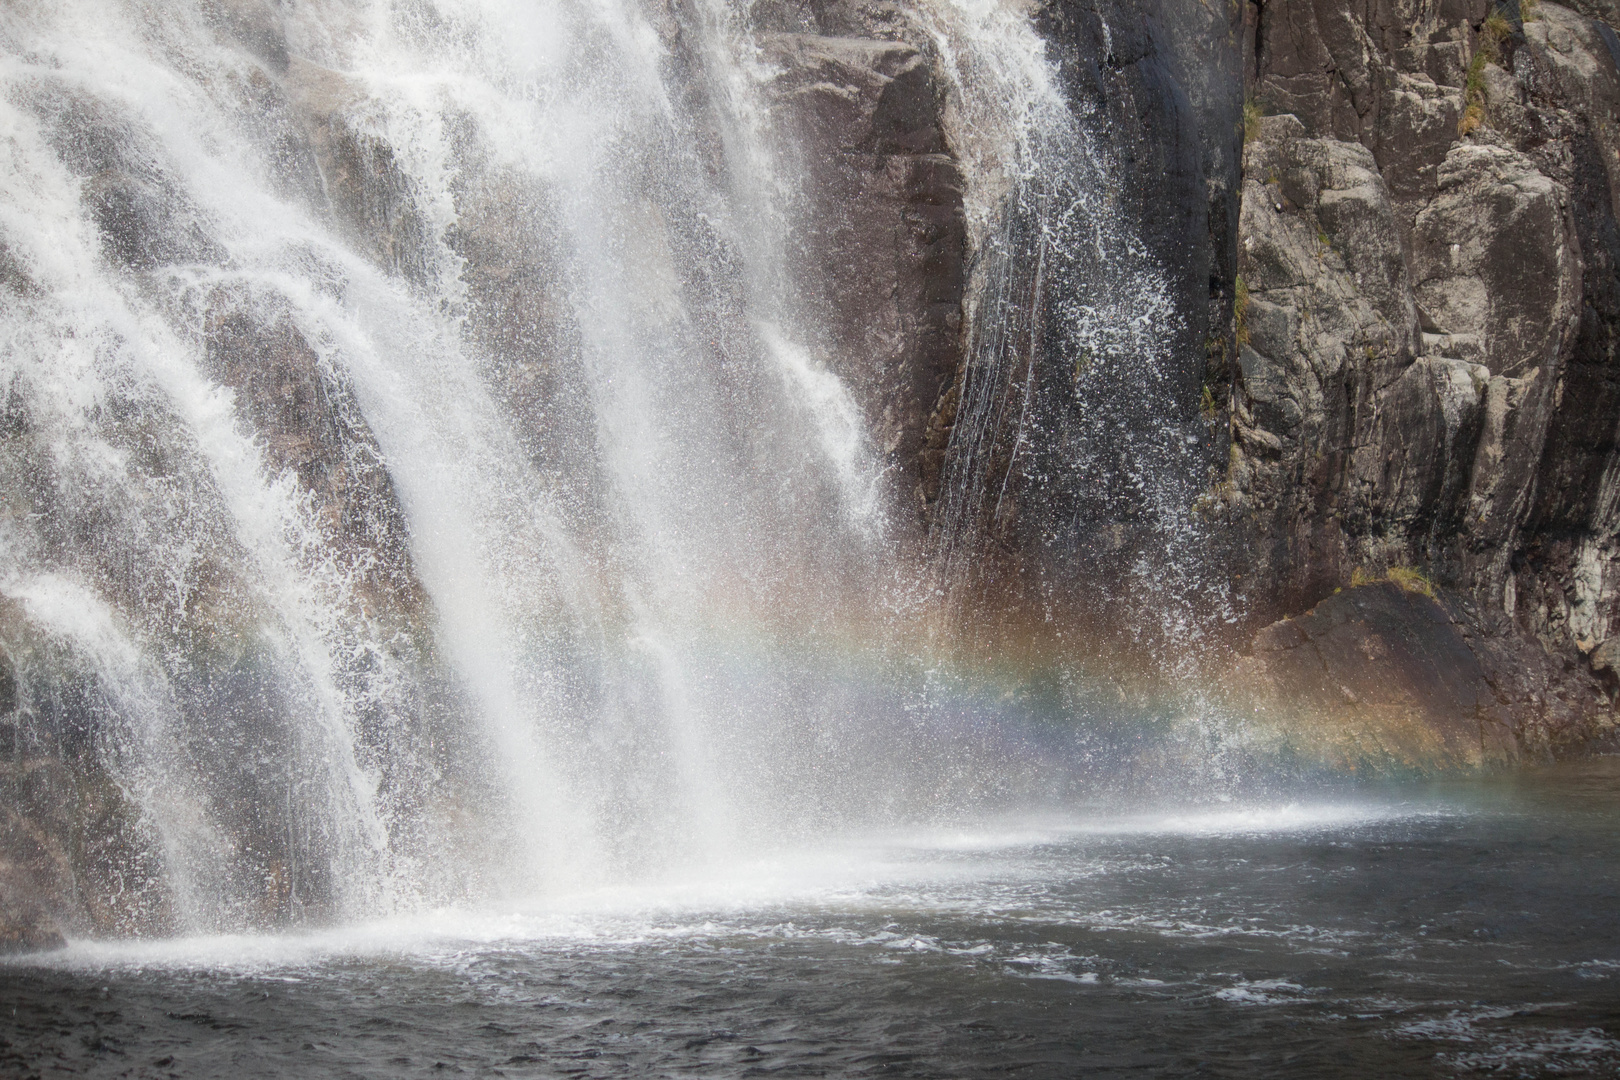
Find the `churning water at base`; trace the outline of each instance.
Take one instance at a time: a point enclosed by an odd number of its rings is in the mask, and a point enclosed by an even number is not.
[[[0,967],[0,1065],[45,1076],[670,1076],[1175,1077],[1608,1076],[1620,1071],[1620,764],[1604,761],[1429,788],[1348,791],[1329,801],[984,822],[975,827],[868,835],[643,887],[597,890],[536,905],[463,910],[305,935],[72,944],[64,953]]]

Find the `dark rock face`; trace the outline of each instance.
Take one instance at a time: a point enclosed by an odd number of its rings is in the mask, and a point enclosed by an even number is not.
[[[1473,612],[1475,655],[1519,658],[1501,665],[1496,690],[1527,745],[1575,745],[1609,726],[1612,704],[1586,656],[1616,632],[1614,540],[1620,520],[1607,493],[1615,466],[1617,321],[1615,156],[1620,84],[1609,25],[1552,3],[1537,4],[1531,20],[1478,2],[1404,7],[1250,4],[1247,91],[1268,115],[1254,124],[1246,144],[1238,265],[1249,299],[1239,318],[1240,376],[1232,407],[1233,450],[1226,485],[1216,491],[1236,583],[1252,624],[1308,608],[1359,572],[1415,567]]]
[[[961,560],[975,623],[1058,638],[1077,630],[1102,643],[1156,636],[1145,591],[1122,586],[1165,544],[1169,523],[1158,502],[1190,502],[1207,469],[1224,455],[1226,434],[1213,420],[1232,373],[1218,342],[1230,312],[1238,155],[1238,39],[1228,11],[1205,5],[1129,1],[1096,5],[1053,2],[1037,6],[1036,17],[1085,152],[1049,162],[1009,197],[997,237],[973,258],[979,275],[997,254],[1007,262],[993,292],[977,304],[964,346],[963,369],[934,414],[934,430],[949,432],[943,495],[926,482],[923,493],[947,577]],[[1093,255],[1082,238],[1090,227],[1113,237],[1110,255]],[[1109,307],[1134,290],[1128,315]],[[1066,239],[1056,239],[1073,219],[1087,222]],[[1144,325],[1152,347],[1129,339]],[[1091,175],[1080,159],[1101,163]]]
[[[1514,759],[1518,752],[1505,703],[1498,696],[1492,679],[1468,644],[1464,619],[1427,595],[1389,582],[1349,589],[1329,597],[1307,613],[1272,624],[1256,635],[1252,655],[1237,666],[1234,676],[1279,712],[1274,721],[1293,731],[1301,746],[1348,767],[1429,769],[1438,766],[1475,767]]]
[[[812,308],[829,332],[828,354],[862,403],[877,444],[888,453],[902,501],[915,495],[922,527],[942,528],[941,489],[948,473],[993,497],[994,508],[968,515],[974,550],[988,554],[977,574],[987,608],[1089,607],[1092,590],[1075,587],[1105,558],[1132,559],[1131,541],[1097,545],[1097,536],[1128,536],[1138,509],[1122,459],[1135,451],[1108,444],[1102,412],[1130,414],[1144,430],[1165,418],[1200,441],[1189,476],[1224,453],[1224,434],[1199,421],[1206,380],[1223,400],[1230,365],[1205,363],[1211,330],[1229,319],[1238,167],[1238,35],[1228,16],[1201,5],[1130,0],[1097,7],[1058,2],[1042,3],[1033,14],[1096,155],[1118,167],[1110,211],[1140,243],[1139,260],[1163,273],[1178,322],[1166,322],[1164,393],[1145,398],[1126,389],[1137,381],[1127,367],[1077,376],[1077,349],[1065,312],[1123,267],[1049,265],[1041,279],[1038,223],[1007,195],[1004,243],[1014,264],[1002,310],[986,300],[977,319],[996,321],[1007,363],[986,355],[967,319],[971,272],[982,273],[992,254],[971,248],[963,219],[962,147],[951,144],[945,113],[951,107],[936,45],[904,4],[828,0],[782,0],[755,8],[768,56],[781,72],[772,90],[774,105],[803,152],[806,231],[793,239]],[[957,437],[963,393],[975,377],[993,380],[971,407],[983,432]],[[984,459],[976,469],[950,459],[972,452]],[[1102,461],[1117,483],[1097,475]]]
[[[1177,403],[1191,416],[1197,411],[1204,365],[1203,348],[1212,328],[1223,327],[1230,315],[1239,176],[1241,100],[1233,91],[1240,77],[1238,26],[1227,11],[1179,0],[1119,0],[1101,5],[1049,0],[1038,9],[1037,20],[1075,106],[1086,113],[1094,110],[1106,120],[1092,131],[1122,167],[1124,218],[1171,281],[1171,293],[1186,323],[1174,329],[1183,396]]]
[[[827,356],[867,410],[873,440],[901,476],[902,497],[937,471],[941,447],[927,448],[928,422],[938,399],[959,368],[967,251],[961,175],[941,127],[942,93],[926,56],[912,42],[881,37],[832,36],[845,28],[881,32],[885,24],[863,25],[831,4],[813,24],[823,33],[776,33],[765,38],[766,53],[781,72],[769,91],[803,158],[804,231],[793,239],[794,263],[814,270],[800,277],[811,294],[801,298],[827,335]]]

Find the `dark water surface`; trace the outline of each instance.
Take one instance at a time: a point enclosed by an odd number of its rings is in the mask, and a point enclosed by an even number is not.
[[[1603,759],[1472,782],[1355,794],[1342,799],[1125,817],[1087,816],[870,838],[655,887],[601,891],[563,903],[494,913],[448,913],[311,935],[75,944],[64,952],[0,965],[0,1075],[169,1077],[632,1076],[1182,1077],[1620,1076],[1620,759]]]

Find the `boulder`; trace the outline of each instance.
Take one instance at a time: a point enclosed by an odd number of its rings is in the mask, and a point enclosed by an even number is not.
[[[1305,614],[1277,622],[1257,633],[1251,656],[1239,664],[1235,681],[1240,693],[1279,730],[1292,749],[1342,768],[1419,769],[1485,766],[1513,761],[1518,753],[1509,716],[1480,663],[1445,606],[1423,592],[1384,582],[1337,592]]]

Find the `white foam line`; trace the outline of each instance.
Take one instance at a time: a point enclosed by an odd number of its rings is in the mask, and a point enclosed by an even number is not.
[[[1015,823],[957,830],[934,830],[898,833],[880,839],[884,843],[921,850],[981,852],[1041,846],[1087,836],[1192,836],[1201,837],[1266,835],[1352,828],[1373,824],[1451,816],[1455,812],[1441,807],[1360,803],[1316,804],[1287,803],[1283,804],[1084,819],[1057,818],[1033,823]]]
[[[443,908],[358,924],[287,934],[199,936],[164,940],[74,941],[63,951],[4,962],[73,970],[134,969],[219,969],[249,972],[305,967],[351,957],[405,956],[431,963],[505,947],[546,946],[568,949],[629,946],[723,936],[777,936],[796,919],[914,913],[961,914],[988,921],[1005,921],[1010,909],[1028,907],[1017,885],[1043,869],[1020,860],[991,857],[949,858],[967,852],[983,856],[1089,836],[1261,834],[1361,826],[1368,823],[1438,816],[1445,812],[1404,806],[1336,804],[1291,805],[1024,826],[847,838],[842,845],[782,853],[766,859],[701,867],[660,880],[571,891],[483,909]],[[1118,912],[1044,911],[1041,918],[1100,927],[1166,929],[1149,916],[1118,918]],[[1310,938],[1310,928],[1184,927],[1193,936],[1235,933]],[[982,887],[964,897],[961,886],[994,886],[987,897]],[[1087,872],[1091,864],[1078,859],[1071,872]]]

